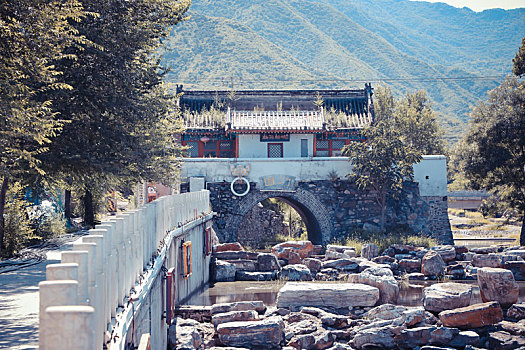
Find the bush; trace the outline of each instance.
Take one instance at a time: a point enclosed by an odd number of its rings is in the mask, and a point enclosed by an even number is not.
[[[45,199],[40,205],[36,205],[31,208],[29,215],[31,222],[31,226],[34,230],[34,235],[43,240],[58,236],[66,233],[66,221],[61,212],[57,209],[56,205]]]
[[[5,221],[5,225],[4,242],[5,250],[0,253],[3,258],[13,257],[30,239],[37,238],[34,234],[34,230],[31,226],[28,214],[28,204],[23,197],[23,187],[17,182],[11,184],[7,192],[6,199],[6,203],[4,215]]]
[[[343,241],[342,244],[348,246],[356,248],[356,254],[360,254],[363,243],[364,244],[372,243],[378,246],[380,252],[382,252],[393,244],[404,244],[428,248],[438,245],[438,243],[435,239],[418,234],[414,234],[406,232],[383,233],[363,230],[355,230],[348,235]]]

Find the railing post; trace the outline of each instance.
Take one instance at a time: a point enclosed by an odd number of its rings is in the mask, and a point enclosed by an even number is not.
[[[45,309],[47,323],[51,331],[46,338],[46,346],[39,348],[42,350],[55,350],[59,349],[76,350],[92,350],[97,348],[97,340],[93,326],[95,314],[93,307],[87,306],[50,306]]]
[[[61,252],[61,262],[64,264],[72,263],[76,263],[78,266],[77,270],[78,274],[78,300],[81,305],[88,305],[89,294],[88,287],[88,251],[67,251],[65,252]]]
[[[106,260],[106,288],[108,309],[106,309],[106,322],[111,323],[111,318],[116,316],[116,311],[118,304],[118,296],[117,292],[118,288],[117,267],[118,262],[117,259],[115,234],[116,222],[108,221],[96,226],[96,229],[106,230],[100,233],[105,236]]]
[[[39,336],[39,347],[42,349],[51,349],[48,342],[48,336],[52,335],[55,330],[55,327],[59,328],[64,326],[64,322],[60,321],[53,325],[48,319],[48,316],[45,311],[47,307],[51,306],[74,305],[78,304],[78,282],[73,280],[60,280],[58,281],[43,281],[39,283],[39,325],[40,329]]]
[[[121,217],[117,217],[110,220],[115,223],[115,229],[116,251],[116,256],[117,264],[115,269],[117,278],[117,298],[118,300],[117,307],[123,304],[124,299],[126,295],[126,287],[124,284],[125,279],[124,275],[125,253],[125,247],[123,241],[123,237],[124,219]]]

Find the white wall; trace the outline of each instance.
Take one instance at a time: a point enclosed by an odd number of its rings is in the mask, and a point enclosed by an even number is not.
[[[423,156],[423,160],[419,163],[414,165],[414,181],[419,183],[420,196],[447,196],[447,178],[446,157],[442,155],[429,155],[427,156]]]
[[[206,182],[220,182],[225,181],[230,182],[235,178],[231,175],[230,164],[249,164],[251,169],[247,179],[252,182],[258,182],[260,177],[271,175],[286,175],[293,176],[299,181],[328,180],[332,173],[342,178],[352,171],[352,166],[347,157],[311,157],[307,158],[246,158],[230,159],[208,158],[197,158],[185,159],[182,168],[182,177],[188,179],[192,177],[204,177]],[[414,165],[414,173],[415,181],[418,182],[421,196],[447,196],[447,183],[446,160],[445,156],[438,155],[436,156],[423,156],[423,160],[419,163]]]
[[[308,139],[308,152],[309,156],[313,156],[313,142],[314,134],[290,134],[290,141],[284,142],[280,141],[270,142],[260,142],[260,134],[242,134],[238,136],[239,138],[239,158],[268,158],[267,148],[268,143],[283,143],[283,157],[290,158],[301,157],[301,139]]]

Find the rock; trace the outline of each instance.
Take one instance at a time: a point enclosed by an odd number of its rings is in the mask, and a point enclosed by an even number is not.
[[[399,260],[406,259],[412,259],[414,256],[410,254],[395,254],[394,257],[395,259],[399,261]]]
[[[389,247],[393,249],[394,249],[395,254],[407,254],[413,251],[415,251],[415,247],[410,245],[398,244],[393,244]]]
[[[465,270],[462,264],[454,264],[452,265],[448,265],[446,268],[446,275],[450,275],[455,279],[463,279],[465,276]]]
[[[488,345],[489,349],[506,350],[512,350],[520,348],[525,346],[525,337],[517,336],[512,335],[507,332],[503,331],[496,332],[492,332],[489,334]]]
[[[397,335],[405,328],[402,326],[390,325],[386,325],[382,327],[361,329],[357,332],[352,341],[354,347],[358,349],[377,349],[375,348],[384,349],[382,348],[391,349],[396,346],[394,338]]]
[[[226,261],[235,265],[236,271],[236,272],[241,271],[245,271],[254,272],[257,270],[256,266],[256,262],[252,260],[226,260]]]
[[[402,271],[410,273],[413,272],[417,272],[421,271],[421,261],[418,259],[403,259],[399,261],[399,269]]]
[[[356,253],[354,249],[348,249],[343,252],[344,259],[345,258],[352,258],[356,257]]]
[[[331,332],[325,331],[320,334],[314,336],[314,343],[312,347],[313,349],[320,350],[326,349],[332,346],[332,345],[336,339],[336,338]]]
[[[520,320],[525,319],[525,303],[518,303],[520,304],[515,304],[510,307],[507,313],[507,317],[508,317],[515,320]]]
[[[379,303],[396,303],[399,293],[399,284],[395,279],[391,270],[386,268],[369,268],[358,274],[352,274],[348,276],[348,281],[355,283],[363,283],[378,288],[380,292],[380,296]]]
[[[216,245],[213,247],[213,251],[214,253],[218,252],[231,251],[243,251],[244,249],[240,243],[236,242],[231,242],[233,243],[224,243]]]
[[[514,249],[516,250],[511,250],[505,251],[506,254],[518,256],[525,260],[525,249]]]
[[[425,276],[421,273],[409,273],[407,276],[408,280],[411,281],[421,281],[425,279]]]
[[[478,346],[480,339],[479,335],[476,332],[472,331],[461,331],[447,344],[451,346],[458,348],[462,348],[468,345],[474,346]]]
[[[175,315],[180,319],[191,319],[200,322],[206,322],[210,324],[212,315],[211,312],[212,306],[184,305],[179,305],[175,311]]]
[[[525,336],[525,320],[522,320],[518,322],[501,321],[498,325],[503,330],[509,333],[514,335]]]
[[[473,266],[482,268],[483,267],[488,267],[499,268],[503,267],[502,261],[501,259],[501,255],[493,253],[488,253],[490,254],[476,254],[473,256],[472,263]]]
[[[314,258],[307,258],[303,259],[303,264],[307,266],[310,270],[311,272],[315,273],[319,272],[322,266],[322,261],[318,259]]]
[[[220,251],[222,252],[217,252],[212,255],[218,259],[225,260],[257,260],[258,253],[254,252],[240,251]]]
[[[321,321],[323,325],[332,328],[339,329],[343,329],[348,327],[349,325],[349,320],[347,316],[333,314],[333,313],[324,312],[321,317]]]
[[[354,250],[355,250],[355,248],[347,246],[339,245],[328,244],[326,248],[326,252],[332,251],[333,252],[344,253],[344,251],[349,249]]]
[[[467,247],[464,245],[454,245],[455,251],[456,251],[456,255],[459,254],[463,254],[468,252],[469,251]]]
[[[236,271],[235,278],[238,281],[266,281],[275,280],[277,277],[277,273],[276,271],[270,272],[260,272],[240,271]]]
[[[383,320],[392,320],[400,318],[400,317],[404,319],[404,324],[408,327],[412,326],[421,322],[425,319],[425,310],[421,307],[412,307],[398,306],[391,304],[384,304],[374,308],[370,310],[366,313],[364,315],[365,318],[372,321]]]
[[[352,347],[346,344],[342,343],[335,343],[327,350],[355,350]]]
[[[525,261],[515,261],[517,262],[511,261],[513,262],[507,262],[504,264],[504,268],[511,271],[513,274],[516,281],[525,281]]]
[[[294,264],[292,265],[288,265],[282,268],[280,275],[282,279],[283,278],[292,281],[308,281],[312,280],[312,276],[310,271],[306,265],[300,264]]]
[[[327,260],[342,259],[346,257],[344,254],[336,251],[329,251],[327,250],[325,254],[325,257]]]
[[[446,245],[442,246],[439,246],[433,247],[430,249],[436,252],[442,257],[443,261],[447,262],[450,261],[455,260],[456,256],[456,250],[454,246],[450,245]]]
[[[200,347],[203,341],[203,339],[201,335],[195,326],[199,324],[199,322],[192,320],[187,320],[177,319],[175,324],[169,327],[168,332],[168,349],[196,349]]]
[[[426,310],[434,312],[440,312],[444,310],[454,309],[464,307],[470,304],[472,293],[472,288],[470,285],[458,283],[437,283],[423,289],[423,305]]]
[[[524,261],[522,257],[521,256],[504,253],[502,254],[500,254],[501,262],[504,266],[506,262],[520,261]]]
[[[453,338],[459,334],[459,330],[457,328],[441,327],[434,328],[431,331],[429,343],[430,341],[430,344],[443,345],[448,345]]]
[[[231,311],[229,312],[216,314],[212,316],[212,322],[216,329],[219,324],[238,321],[254,321],[259,319],[258,314],[255,310],[246,310],[242,311]]]
[[[409,348],[411,349],[417,346],[428,344],[430,340],[431,332],[436,327],[418,327],[416,328],[403,330],[401,333],[394,338],[396,344],[401,348]]]
[[[277,307],[283,307],[293,309],[297,309],[301,307],[308,306],[328,308],[336,309],[357,306],[373,306],[379,300],[379,291],[377,288],[361,284],[345,283],[331,284],[298,282],[288,282],[280,290],[277,297]]]
[[[322,264],[322,268],[334,268],[341,271],[356,271],[359,267],[357,263],[356,263],[352,260],[347,258],[343,258],[343,259],[332,260],[323,262]]]
[[[313,254],[316,255],[321,255],[323,250],[323,246],[321,245],[313,245]]]
[[[474,247],[469,249],[471,253],[472,252],[478,254],[482,254],[497,253],[498,251],[498,247],[494,246],[489,246],[491,247]]]
[[[388,264],[392,263],[396,261],[395,258],[391,257],[387,255],[382,255],[384,256],[378,256],[371,259],[371,261],[380,264]]]
[[[285,259],[292,264],[296,263],[300,263],[301,259],[307,258],[312,254],[313,250],[313,244],[309,241],[288,241],[276,245],[272,247],[272,253],[276,255],[280,259]],[[299,261],[297,261],[297,257],[299,257]]]
[[[269,253],[260,253],[257,258],[257,270],[262,272],[266,272],[279,271],[281,268],[278,261],[277,257],[273,254]]]
[[[317,273],[316,278],[318,280],[331,281],[335,281],[339,277],[339,273],[338,270],[330,268],[326,268],[328,269],[322,269]]]
[[[284,323],[281,317],[277,316],[273,316],[259,321],[249,321],[224,323],[217,326],[216,332],[221,343],[226,346],[245,347],[251,348],[259,346],[260,347],[270,348],[279,346],[283,338]]]
[[[439,314],[439,318],[443,325],[449,327],[453,327],[465,329],[476,328],[495,324],[499,322],[503,319],[503,312],[498,302],[490,302],[486,303],[476,304],[470,306],[443,311]]]
[[[294,336],[287,345],[295,349],[312,349],[313,346],[315,342],[315,338],[314,335],[310,334],[306,334],[302,335]]]
[[[369,260],[371,260],[376,257],[379,256],[379,251],[378,246],[372,243],[368,243],[370,244],[365,244],[362,246],[361,255],[363,257]]]
[[[433,251],[428,251],[430,252],[426,253],[422,260],[421,271],[425,276],[439,276],[443,274],[445,270],[446,265],[443,260],[441,256],[437,252]]]
[[[223,260],[216,260],[213,272],[214,274],[213,278],[215,282],[231,282],[235,280],[236,269],[235,265]]]
[[[259,314],[263,314],[266,310],[266,307],[262,301],[239,301],[241,302],[223,303],[213,304],[211,311],[211,314],[214,315],[221,313],[229,312],[233,311],[256,310]]]
[[[512,272],[504,269],[496,268],[482,268],[477,270],[478,284],[481,296],[483,302],[498,301],[502,307],[507,308],[517,302],[519,294],[519,286],[515,281]]]
[[[285,334],[292,333],[294,336],[304,334],[310,334],[315,332],[318,328],[318,322],[313,321],[313,320],[306,319],[301,321],[288,324],[285,329]]]

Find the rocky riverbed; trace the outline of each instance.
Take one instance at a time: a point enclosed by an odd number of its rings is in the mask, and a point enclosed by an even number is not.
[[[516,281],[525,278],[525,247],[502,248],[498,247],[468,248],[461,246],[440,246],[429,249],[404,245],[393,245],[381,253],[375,245],[365,245],[359,257],[350,247],[329,245],[324,252],[322,248],[305,241],[283,243],[273,247],[272,253],[247,252],[237,242],[215,246],[212,270],[215,281],[287,281],[279,291],[276,306],[266,306],[260,300],[219,304],[211,306],[183,306],[178,309],[176,319],[170,328],[169,337],[171,349],[245,348],[353,349],[525,349],[525,303],[518,303],[519,287]],[[439,281],[421,289],[421,306],[414,307],[398,305],[400,290],[416,281]],[[481,298],[475,298],[472,285],[453,281],[469,279],[478,285]]]

